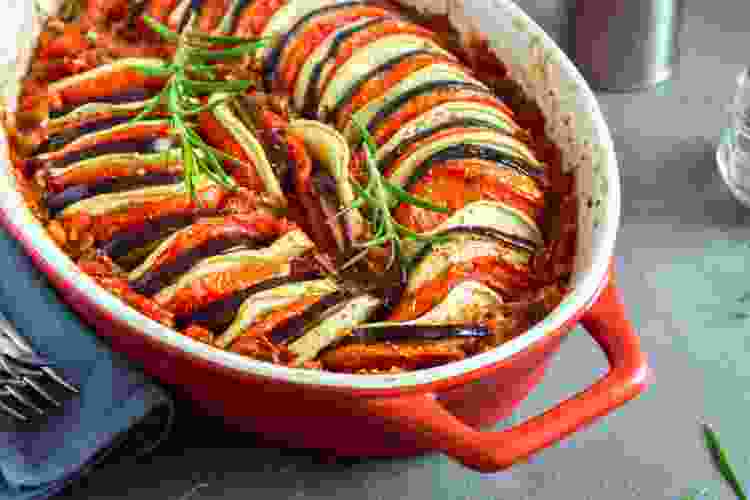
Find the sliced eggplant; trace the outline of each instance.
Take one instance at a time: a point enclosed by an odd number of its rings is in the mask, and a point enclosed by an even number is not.
[[[341,304],[351,299],[352,295],[346,291],[340,290],[326,295],[312,305],[307,308],[301,313],[291,318],[282,324],[277,326],[270,334],[270,340],[277,344],[284,344],[292,342],[304,335],[305,331],[320,323],[333,314],[333,312],[338,311]]]
[[[263,37],[277,37],[282,36],[290,31],[295,24],[310,13],[326,7],[347,3],[347,0],[318,0],[314,2],[307,0],[290,0],[273,14],[260,35]],[[261,47],[256,53],[256,58],[261,61],[265,60],[268,55],[276,45],[275,44],[270,47]]]
[[[260,142],[238,117],[234,113],[228,104],[222,103],[215,107],[212,112],[215,117],[240,145],[247,156],[251,161],[263,183],[266,191],[281,203],[285,205],[287,201],[279,180],[272,167]],[[211,98],[211,102],[224,99],[226,96],[219,94],[214,94]]]
[[[444,130],[413,145],[410,152],[405,153],[391,164],[382,164],[381,168],[387,172],[391,182],[406,188],[425,173],[431,163],[459,157],[467,158],[474,157],[491,160],[522,170],[522,173],[536,177],[543,177],[544,167],[527,147],[513,137],[495,130],[480,128],[459,128]]]
[[[319,324],[308,331],[300,338],[289,345],[289,351],[295,355],[293,366],[301,366],[306,362],[312,360],[323,350],[339,340],[349,334],[354,327],[365,322],[377,309],[381,303],[381,299],[368,295],[361,295],[345,303]]]
[[[334,282],[326,279],[316,280],[290,283],[252,295],[241,305],[235,319],[226,331],[216,339],[214,343],[217,347],[226,348],[239,337],[252,325],[269,313],[287,307],[303,298],[313,296],[322,298],[339,290]]]
[[[374,24],[382,22],[388,17],[374,17],[372,18],[365,18],[338,28],[324,39],[309,56],[302,67],[294,83],[293,102],[295,108],[298,112],[302,112],[308,107],[306,103],[316,101],[323,67],[326,61],[335,55],[336,51],[343,41],[354,34]]]
[[[47,165],[56,168],[62,168],[77,162],[104,154],[145,153],[161,152],[169,148],[172,144],[169,134],[169,122],[161,120],[155,120],[135,123],[126,123],[104,130],[84,135],[59,150],[35,156],[29,159],[30,170],[36,170],[40,166]]]
[[[393,34],[381,37],[354,51],[350,58],[340,67],[331,69],[333,73],[317,103],[317,114],[319,118],[328,114],[328,111],[334,109],[336,105],[358,81],[358,76],[371,71],[398,56],[418,50],[431,51],[447,58],[455,57],[443,49],[434,41],[426,37],[413,34]],[[323,74],[321,81],[325,82],[329,79],[327,74]]]
[[[184,227],[188,226],[201,216],[216,215],[210,208],[201,211],[163,216],[139,222],[121,231],[115,232],[107,241],[100,241],[98,246],[102,252],[119,262],[134,260],[151,246]]]
[[[362,326],[354,329],[352,333],[354,338],[363,341],[395,341],[412,339],[423,340],[434,340],[453,337],[484,337],[490,335],[489,329],[481,324],[489,312],[496,310],[496,306],[503,303],[502,297],[489,287],[474,281],[465,281],[453,287],[445,298],[432,309],[415,320],[400,322],[385,322]]]
[[[182,182],[182,175],[170,173],[153,173],[143,175],[117,179],[107,178],[93,184],[72,186],[60,192],[46,195],[45,204],[53,217],[69,206],[101,194],[118,193],[144,187],[172,185]]]
[[[50,193],[60,192],[70,187],[95,184],[103,179],[131,178],[155,173],[164,174],[178,174],[182,172],[181,153],[177,148],[162,153],[150,154],[131,153],[127,154],[102,155],[88,160],[84,160],[63,168],[51,168],[44,171],[43,177],[45,186]]]
[[[332,121],[338,125],[337,116],[345,109],[351,105],[351,101],[370,84],[377,82],[378,86],[388,79],[389,73],[395,69],[400,68],[405,64],[415,65],[415,61],[423,61],[420,67],[426,65],[426,62],[433,63],[440,58],[429,50],[422,50],[420,49],[400,55],[390,60],[362,75],[358,79],[344,95],[340,97],[333,109],[327,110],[320,110],[325,113],[322,117],[324,121]]]
[[[146,104],[143,100],[120,103],[111,103],[91,102],[76,107],[71,111],[51,120],[46,127],[51,139],[58,135],[69,136],[71,131],[75,131],[78,136],[102,129],[100,124],[115,119],[128,119],[134,116],[142,110]]]
[[[243,10],[250,2],[250,0],[231,0],[231,1],[224,15],[215,30],[216,34],[229,34],[234,32],[236,23],[239,16]]]
[[[544,239],[541,231],[538,226],[527,214],[504,203],[486,200],[481,200],[468,204],[453,214],[436,228],[422,235],[427,236],[433,236],[455,232],[459,232],[463,229],[470,228],[470,232],[481,233],[481,228],[485,228],[485,234],[479,236],[492,237],[503,235],[505,243],[521,250],[531,251],[530,248],[538,249],[543,245]],[[405,254],[412,256],[423,247],[409,242],[404,247]]]
[[[89,105],[120,106],[136,105],[156,96],[160,90],[157,86],[153,88],[134,88],[122,92],[99,96],[89,99],[83,106]],[[75,103],[65,107],[52,111],[50,115],[52,119],[60,119],[74,112],[81,107],[80,103]]]
[[[335,182],[335,198],[334,215],[343,209],[352,207],[355,200],[354,192],[351,184],[349,170],[350,153],[348,145],[341,135],[332,128],[315,121],[307,120],[296,120],[290,124],[289,132],[303,139],[308,150]],[[365,228],[365,223],[359,211],[355,209],[346,211],[343,217],[345,242],[337,241],[341,251],[346,251],[351,243],[358,241],[363,235]],[[321,193],[321,199],[326,198],[325,191]]]
[[[459,66],[442,62],[437,62],[411,74],[389,89],[385,94],[370,102],[354,114],[344,129],[344,135],[352,144],[359,139],[359,129],[353,125],[355,120],[369,130],[371,122],[378,112],[393,102],[398,101],[402,95],[409,93],[412,89],[436,82],[469,83],[480,87],[485,86],[470,75],[468,71]]]
[[[240,270],[247,265],[260,264],[274,266],[277,270],[273,276],[288,276],[291,270],[290,259],[301,256],[314,248],[314,243],[299,229],[286,234],[267,247],[255,250],[241,250],[211,257],[201,260],[182,276],[172,285],[163,289],[155,295],[155,300],[161,304],[168,304],[174,298],[178,291],[189,288],[198,280],[216,273],[229,273]]]
[[[423,250],[424,257],[420,259],[410,276],[405,295],[411,295],[415,293],[426,283],[438,278],[453,265],[468,262],[480,257],[495,257],[500,260],[521,265],[529,262],[530,252],[506,244],[501,240],[467,232],[451,233],[447,242],[430,246],[427,251]]]
[[[49,85],[48,92],[60,96],[63,107],[81,104],[120,95],[130,90],[144,88],[148,89],[160,87],[166,81],[167,73],[162,77],[147,76],[138,68],[147,68],[157,71],[165,67],[165,61],[157,59],[124,58],[103,66],[59,80]]]
[[[278,43],[272,47],[263,61],[263,72],[265,81],[267,88],[271,88],[278,77],[278,69],[282,65],[285,54],[308,29],[320,23],[327,23],[336,18],[342,11],[351,10],[351,7],[360,6],[364,5],[362,1],[348,1],[326,6],[310,12],[305,15],[300,19],[287,31],[282,35]]]
[[[492,93],[483,88],[470,83],[460,82],[432,82],[416,88],[404,94],[398,99],[390,103],[378,112],[371,122],[370,132],[377,144],[381,145],[386,143],[406,123],[435,107],[448,102],[458,101],[465,102],[474,102],[494,107],[505,107],[503,103]],[[508,107],[508,114],[512,114]]]
[[[84,213],[90,216],[99,216],[119,212],[144,203],[162,201],[177,196],[187,194],[183,182],[162,186],[149,187],[133,190],[99,195],[78,202],[68,206],[58,214],[64,218],[79,213]],[[203,181],[201,188],[211,181]]]
[[[438,105],[403,125],[400,130],[377,150],[377,160],[382,165],[389,165],[399,156],[405,152],[409,146],[445,128],[455,126],[469,126],[473,123],[480,124],[488,128],[493,128],[509,135],[515,135],[521,128],[501,108],[491,107],[473,102],[454,101]]]
[[[128,277],[132,288],[142,294],[149,296],[154,294],[172,282],[174,278],[187,271],[200,260],[235,248],[242,247],[251,249],[270,242],[278,233],[278,228],[270,221],[268,215],[259,213],[204,219],[175,233],[162,243],[145,259],[143,263],[131,272]]]
[[[250,296],[297,281],[300,277],[294,277],[287,274],[279,274],[260,281],[246,288],[237,290],[228,295],[186,312],[175,314],[175,326],[180,330],[195,325],[217,332],[223,331],[232,324],[241,306]]]

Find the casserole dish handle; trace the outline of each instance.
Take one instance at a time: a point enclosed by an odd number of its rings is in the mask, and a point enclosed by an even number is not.
[[[561,439],[639,395],[646,387],[650,378],[650,371],[638,338],[627,318],[610,268],[607,280],[597,300],[581,319],[581,324],[595,340],[607,356],[610,370],[590,387],[542,414],[506,430],[491,432],[483,432],[463,423],[440,404],[433,393],[428,393],[392,398],[372,399],[369,410],[382,418],[399,424],[400,428],[414,434],[421,444],[446,453],[470,468],[483,472],[492,472],[504,469]]]

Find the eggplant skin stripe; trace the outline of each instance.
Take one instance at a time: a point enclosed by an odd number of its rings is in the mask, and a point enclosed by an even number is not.
[[[419,14],[392,1],[296,0],[205,0],[199,3],[170,0],[66,0],[59,17],[49,17],[23,88],[17,112],[3,115],[23,196],[52,239],[106,290],[144,314],[199,342],[261,360],[301,368],[368,374],[416,370],[456,361],[495,347],[528,329],[556,307],[567,292],[576,245],[577,205],[572,174],[563,174],[560,150],[544,135],[545,121],[537,105],[527,99],[483,41],[462,48],[446,19]],[[169,82],[162,69],[178,49],[144,22],[144,12],[173,31],[198,28],[205,34],[225,37],[221,49],[232,48],[232,37],[267,40],[252,55],[223,59],[203,68],[220,81],[237,80],[258,82],[245,92],[205,95],[202,111],[183,119],[211,151],[235,185],[233,189],[208,173],[196,174],[167,107],[149,105]],[[394,248],[378,243],[383,220],[403,236],[396,265],[388,262]],[[378,209],[364,196],[375,178],[389,192]],[[181,179],[193,175],[189,190]],[[362,143],[368,134],[373,150]]]

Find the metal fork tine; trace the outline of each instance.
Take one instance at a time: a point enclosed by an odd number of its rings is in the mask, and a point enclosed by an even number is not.
[[[36,391],[37,394],[50,403],[56,407],[60,407],[61,403],[52,396],[40,385],[32,379],[24,376],[23,382],[31,388]]]
[[[79,389],[67,381],[59,375],[52,369],[49,367],[43,367],[42,370],[45,373],[56,382],[63,386],[70,391],[77,394],[80,393]]]
[[[27,421],[28,417],[19,412],[13,408],[0,401],[0,411],[1,411],[21,421]]]
[[[46,413],[42,409],[13,387],[7,387],[7,390],[10,396],[14,397],[19,403],[24,406],[32,409],[42,416]]]

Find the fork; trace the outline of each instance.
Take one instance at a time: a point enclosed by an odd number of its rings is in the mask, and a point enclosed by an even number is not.
[[[30,345],[0,311],[0,413],[4,413],[17,420],[26,421],[34,417],[47,414],[45,407],[60,407],[62,403],[45,388],[45,384],[62,387],[68,392],[79,393],[78,389],[53,370],[49,361],[35,353]]]

